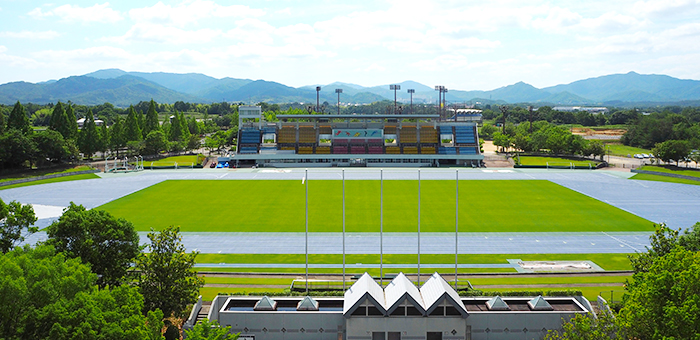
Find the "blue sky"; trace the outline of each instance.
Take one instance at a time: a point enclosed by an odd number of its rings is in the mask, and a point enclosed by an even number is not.
[[[219,78],[227,77],[271,80],[292,86],[332,83],[336,81],[372,86],[412,80],[431,86],[438,84],[461,90],[489,90],[521,81],[543,87],[614,73],[664,74],[684,79],[700,79],[700,0],[534,1],[395,0],[387,1],[192,1],[177,2],[125,1],[99,2],[79,0],[63,3],[16,0],[0,0],[0,83],[15,81],[36,82],[83,74],[106,68],[119,68],[126,71],[200,73]]]

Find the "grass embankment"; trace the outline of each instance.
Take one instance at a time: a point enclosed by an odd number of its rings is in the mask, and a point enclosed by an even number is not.
[[[200,155],[184,155],[182,156],[177,156],[169,157],[150,162],[144,160],[144,167],[155,166],[153,167],[172,166],[176,165],[183,167],[195,165],[201,165],[206,156]]]
[[[4,186],[0,186],[0,190],[43,184],[60,182],[73,181],[79,180],[101,178],[92,172],[88,174],[71,175],[60,177],[39,180],[20,183]],[[57,174],[70,173],[92,169],[87,166],[79,166],[60,171],[50,170],[40,170],[28,172],[20,174],[13,174],[12,177],[7,177],[0,179],[0,182],[3,182],[20,179],[26,179],[43,176]]]
[[[642,173],[633,175],[630,179],[639,180],[655,181],[685,184],[696,185],[700,185],[700,181],[690,179],[678,178],[660,175],[648,174],[640,174]],[[673,167],[648,166],[644,166],[638,169],[641,170],[652,171],[662,173],[676,174],[700,178],[700,171],[696,170],[684,169]]]
[[[118,217],[128,218],[139,231],[158,230],[170,225],[180,225],[183,232],[304,232],[305,218],[305,186],[299,181],[278,180],[267,181],[168,180],[98,207]],[[511,181],[460,180],[460,232],[570,232],[593,231],[652,231],[652,223],[640,217],[548,181],[537,180]],[[346,231],[351,232],[377,232],[380,218],[380,181],[346,181]],[[309,232],[342,232],[342,182],[335,180],[309,180]],[[417,224],[418,181],[391,180],[384,182],[384,232],[414,232]],[[425,232],[454,232],[454,181],[424,180],[421,186],[421,230]]]
[[[626,157],[630,156],[631,157],[637,154],[650,154],[651,150],[647,149],[629,146],[624,145],[619,143],[604,143],[610,155],[617,156]]]
[[[599,162],[588,160],[573,160],[564,158],[552,157],[526,156],[520,156],[515,158],[520,160],[520,165],[533,166],[568,166],[572,164],[577,167],[589,167],[595,168]]]

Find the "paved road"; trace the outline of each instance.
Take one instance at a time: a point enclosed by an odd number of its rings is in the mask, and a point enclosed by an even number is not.
[[[490,180],[542,179],[551,181],[655,222],[664,222],[674,228],[688,228],[700,219],[700,186],[644,181],[627,180],[633,174],[614,171],[590,171],[514,169],[459,169],[460,180],[480,179]],[[301,180],[304,176],[304,169],[195,169],[191,170],[165,170],[126,174],[104,174],[102,179],[55,183],[2,190],[0,196],[5,201],[16,200],[20,202],[55,207],[43,214],[37,225],[43,227],[56,218],[56,207],[66,207],[71,201],[93,208],[168,179],[267,180]],[[460,233],[460,253],[615,253],[641,251],[648,242],[648,233],[538,233],[490,234]],[[191,234],[185,232],[183,240],[187,247],[207,253],[304,253],[304,234],[277,235],[246,233]],[[454,253],[454,234],[443,234],[422,234],[421,253]],[[342,236],[332,233],[311,234],[309,241],[309,252],[324,254],[340,253]],[[417,236],[409,234],[384,234],[384,253],[416,253]],[[347,236],[347,253],[379,253],[379,234],[362,234]],[[364,168],[345,170],[346,180],[379,179],[379,169]],[[384,169],[384,180],[417,179],[417,169]],[[455,179],[455,169],[421,169],[421,179]],[[340,169],[309,169],[308,180],[342,178]],[[46,236],[38,233],[29,242],[35,241]]]

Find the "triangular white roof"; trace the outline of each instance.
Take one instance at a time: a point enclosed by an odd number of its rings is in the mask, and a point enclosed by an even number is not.
[[[420,290],[426,310],[427,314],[429,314],[437,308],[442,301],[447,301],[454,305],[463,317],[467,317],[467,313],[466,308],[462,302],[457,292],[436,272],[431,276],[429,280],[424,283]]]
[[[528,302],[528,306],[529,306],[531,310],[542,311],[549,311],[553,310],[553,308],[541,295],[536,297],[529,301]]]
[[[426,308],[419,290],[403,273],[399,273],[384,289],[387,313],[390,314],[400,306],[402,302],[407,300],[417,308],[425,316]]]
[[[503,300],[500,296],[496,296],[486,302],[486,305],[489,310],[498,311],[506,311],[510,310],[510,307]]]
[[[298,303],[297,308],[298,311],[318,311],[319,309],[319,302],[315,300],[308,296],[306,296],[303,300]]]
[[[254,309],[256,311],[272,311],[276,310],[277,302],[267,296],[264,296],[255,304]]]
[[[356,310],[364,301],[368,300],[378,308],[382,313],[386,315],[385,300],[384,291],[380,285],[376,283],[368,273],[364,273],[344,294],[344,299],[343,314],[347,316]]]

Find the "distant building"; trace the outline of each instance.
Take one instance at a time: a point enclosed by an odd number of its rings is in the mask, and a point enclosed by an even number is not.
[[[463,109],[447,109],[448,114],[452,118],[449,120],[453,121],[474,122],[482,122],[482,110],[470,108],[465,108]]]
[[[438,340],[521,339],[542,338],[549,330],[562,328],[562,323],[579,314],[593,313],[589,301],[582,297],[462,297],[436,272],[419,288],[402,273],[383,288],[366,273],[345,292],[344,297],[273,297],[217,296],[212,303],[208,318],[217,321],[223,326],[231,326],[232,332],[241,333],[239,339],[265,340],[282,339],[374,340]]]
[[[78,119],[77,122],[79,129],[82,129],[83,126],[85,121],[85,118],[80,118],[82,119]],[[96,126],[101,126],[105,123],[103,122],[105,121],[97,119],[95,120],[94,121]]]
[[[556,111],[568,112],[583,111],[596,114],[599,113],[607,113],[609,108],[605,107],[593,107],[571,106],[556,106],[552,108],[552,109]]]

